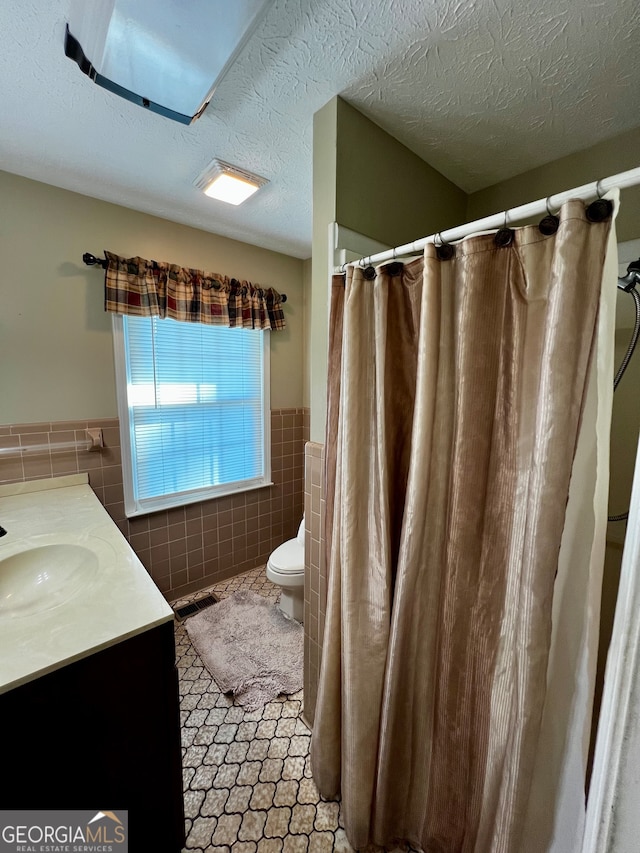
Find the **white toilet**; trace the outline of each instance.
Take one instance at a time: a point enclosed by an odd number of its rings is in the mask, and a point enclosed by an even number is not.
[[[273,551],[266,566],[266,575],[271,582],[281,587],[281,594],[279,606],[283,613],[301,623],[303,622],[304,602],[304,563],[305,541],[305,525],[303,516],[296,538],[286,541]]]

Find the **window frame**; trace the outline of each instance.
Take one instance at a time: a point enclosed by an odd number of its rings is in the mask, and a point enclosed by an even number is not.
[[[251,330],[251,334],[262,335],[262,372],[263,450],[264,469],[261,477],[193,489],[182,492],[150,498],[139,498],[134,484],[133,443],[133,424],[131,419],[127,392],[127,358],[124,325],[124,315],[112,314],[112,322],[116,394],[120,432],[125,514],[128,518],[145,515],[195,503],[272,486],[271,461],[270,371],[270,341],[267,330]]]

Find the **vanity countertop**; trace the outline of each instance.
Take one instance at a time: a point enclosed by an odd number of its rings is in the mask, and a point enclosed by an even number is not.
[[[82,577],[83,565],[75,569],[73,594],[46,595],[46,604],[39,605],[36,613],[29,609],[12,608],[10,589],[5,585],[0,592],[0,694],[173,619],[173,611],[120,531],[90,488],[86,473],[69,476],[0,486],[0,524],[8,533],[0,538],[0,561],[30,549],[53,545],[57,547],[39,553],[67,553],[60,549],[73,545],[78,553],[90,556],[86,578]],[[31,584],[37,583],[38,577],[32,573]]]

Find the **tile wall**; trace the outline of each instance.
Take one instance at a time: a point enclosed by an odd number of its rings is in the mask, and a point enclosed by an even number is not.
[[[305,446],[305,493],[304,497],[305,517],[305,590],[304,617],[305,638],[304,657],[304,718],[309,725],[313,725],[317,695],[319,673],[325,622],[327,593],[327,570],[325,558],[324,539],[325,507],[323,475],[324,471],[324,445],[309,441]]]
[[[102,427],[105,447],[98,451],[47,452],[16,458],[0,458],[0,483],[18,482],[87,471],[91,487],[128,540],[160,589],[169,600],[210,586],[218,581],[265,564],[271,551],[285,540],[295,536],[303,510],[304,474],[304,449],[309,427],[308,409],[288,408],[271,411],[272,486],[127,520],[124,511],[119,427],[117,419],[109,419],[0,426],[0,447],[15,447],[42,444],[53,446],[59,443],[86,439],[86,428]]]

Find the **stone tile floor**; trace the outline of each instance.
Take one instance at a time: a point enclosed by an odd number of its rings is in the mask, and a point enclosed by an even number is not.
[[[339,801],[326,801],[321,798],[312,779],[309,752],[310,732],[301,717],[302,691],[290,696],[282,696],[256,711],[246,711],[221,692],[193,648],[183,623],[176,620],[176,647],[179,678],[182,734],[184,796],[187,838],[184,850],[191,853],[322,853],[326,851],[353,852],[343,829]],[[280,589],[268,581],[261,567],[173,603],[175,608],[210,591],[220,599],[240,589],[251,589],[277,603]],[[413,851],[409,845],[392,850]]]

